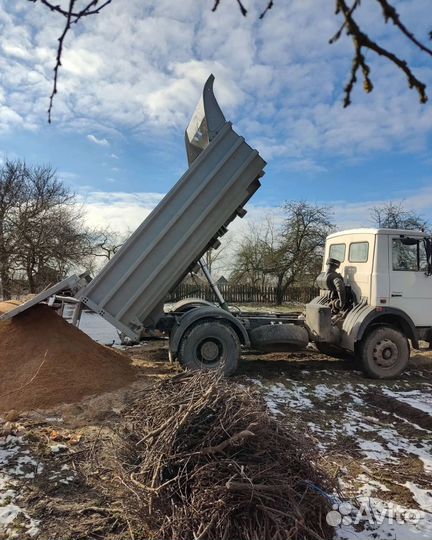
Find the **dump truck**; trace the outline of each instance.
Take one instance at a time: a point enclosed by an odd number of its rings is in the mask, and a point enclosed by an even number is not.
[[[231,222],[246,215],[245,205],[259,188],[266,163],[256,150],[250,147],[225,118],[213,92],[214,77],[210,76],[204,86],[202,96],[185,132],[185,140],[188,169],[117,253],[92,280],[86,275],[68,277],[0,318],[9,319],[42,302],[52,305],[60,300],[76,304],[74,322],[78,321],[84,307],[98,314],[116,327],[124,339],[139,342],[148,332],[156,329],[169,336],[169,357],[188,369],[219,369],[229,376],[237,370],[242,347],[269,352],[302,350],[312,341],[320,351],[331,356],[355,356],[367,375],[376,378],[396,377],[408,364],[410,345],[417,348],[421,339],[432,341],[431,292],[431,243],[424,233],[381,229],[348,231],[329,236],[326,244],[323,271],[317,279],[321,294],[306,306],[305,315],[246,313],[230,310],[201,257],[208,249],[218,247]],[[168,311],[164,303],[167,296],[196,267],[201,268],[217,298],[217,305],[198,299],[184,299]],[[408,269],[396,267],[406,254]]]

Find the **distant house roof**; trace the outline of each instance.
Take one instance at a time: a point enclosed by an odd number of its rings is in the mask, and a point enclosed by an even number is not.
[[[194,274],[192,277],[191,273],[189,273],[183,278],[182,282],[183,284],[194,285],[206,285],[207,281],[204,277],[199,274]]]
[[[220,285],[225,285],[229,283],[227,279],[223,276],[222,276],[217,280],[217,284]]]

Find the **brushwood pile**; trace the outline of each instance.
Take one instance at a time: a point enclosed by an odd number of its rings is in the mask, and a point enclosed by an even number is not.
[[[334,483],[318,466],[319,459],[311,443],[290,427],[270,415],[262,398],[244,386],[209,372],[179,375],[158,384],[138,397],[126,415],[115,444],[115,467],[109,464],[111,479],[123,492],[125,518],[135,537],[187,540],[200,539],[214,540],[227,539],[257,540],[266,538],[281,539],[332,538],[334,531],[326,522],[325,516],[332,506],[327,496],[334,488]]]

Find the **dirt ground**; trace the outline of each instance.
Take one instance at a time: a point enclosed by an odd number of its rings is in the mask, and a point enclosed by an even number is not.
[[[232,381],[259,389],[267,403],[270,412],[308,436],[319,449],[322,465],[339,480],[340,493],[327,495],[334,500],[335,538],[391,540],[432,537],[432,353],[427,350],[413,355],[410,369],[396,381],[375,381],[365,378],[352,360],[332,360],[312,350],[299,353],[258,354],[250,352],[243,355],[239,372]],[[34,411],[22,416],[10,412],[0,424],[0,540],[12,538],[135,538],[122,519],[122,502],[98,487],[98,478],[104,469],[87,470],[80,465],[83,455],[97,454],[98,444],[109,444],[110,438],[132,399],[156,380],[177,374],[178,367],[167,362],[166,341],[150,341],[144,345],[126,349],[140,370],[140,378],[129,387],[75,404],[62,406],[50,411]],[[389,509],[396,514],[394,519],[388,519]]]

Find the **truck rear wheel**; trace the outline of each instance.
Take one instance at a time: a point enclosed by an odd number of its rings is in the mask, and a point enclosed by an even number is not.
[[[178,353],[178,359],[180,363],[185,369],[194,370],[220,370],[226,376],[232,375],[236,370],[238,366],[240,354],[240,342],[236,332],[230,325],[219,321],[200,321],[185,332],[180,342]]]
[[[410,355],[410,349],[407,338],[397,329],[390,327],[377,327],[370,332],[362,341],[359,345],[358,354],[360,360],[364,371],[369,377],[379,379],[394,378],[404,371],[408,364]]]

